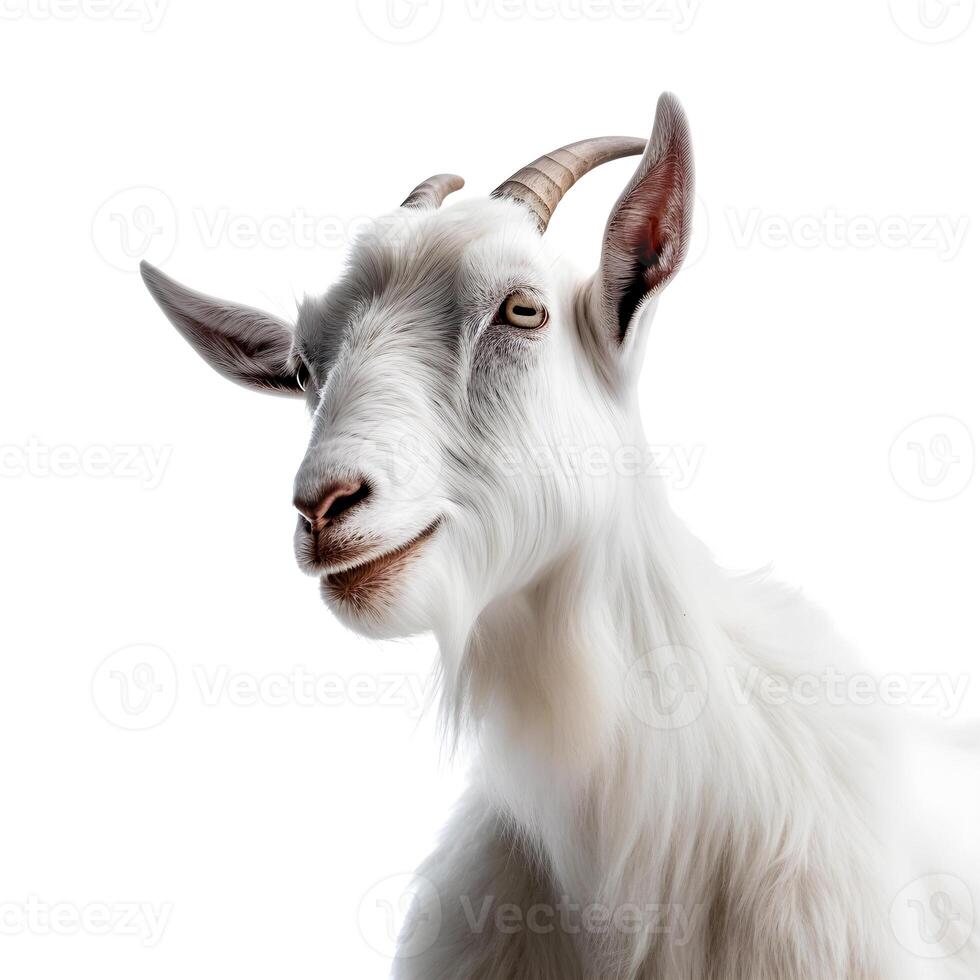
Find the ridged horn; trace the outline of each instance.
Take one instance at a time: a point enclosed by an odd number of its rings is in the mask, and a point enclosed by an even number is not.
[[[569,144],[544,155],[517,172],[493,191],[490,197],[514,199],[527,207],[537,221],[540,230],[543,234],[557,206],[565,193],[584,175],[599,165],[628,156],[642,154],[648,145],[646,140],[630,137],[597,137]]]
[[[430,177],[415,187],[410,194],[400,206],[404,207],[425,210],[438,209],[447,195],[462,188],[464,184],[463,178],[454,174],[438,174]]]

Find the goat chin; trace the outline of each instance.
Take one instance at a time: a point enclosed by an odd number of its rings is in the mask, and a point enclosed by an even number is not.
[[[322,598],[335,617],[351,630],[372,639],[397,639],[422,633],[431,630],[433,596],[438,570],[438,556],[426,554],[412,560],[407,568],[396,570],[390,580],[359,593],[329,587],[325,579],[321,580],[320,589]]]

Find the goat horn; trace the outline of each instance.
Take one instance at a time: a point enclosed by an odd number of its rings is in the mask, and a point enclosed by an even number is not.
[[[627,156],[642,154],[648,145],[646,140],[630,137],[598,137],[572,143],[544,155],[517,172],[493,191],[491,197],[513,199],[528,208],[538,223],[540,232],[544,233],[557,206],[565,193],[584,175],[599,165]]]
[[[436,174],[416,186],[401,206],[409,208],[424,210],[438,209],[447,195],[462,188],[464,184],[463,178],[453,174]]]

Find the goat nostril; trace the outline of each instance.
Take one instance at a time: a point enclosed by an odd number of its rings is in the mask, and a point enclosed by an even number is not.
[[[370,485],[365,480],[352,492],[335,497],[328,507],[323,516],[328,520],[339,516],[370,495]]]
[[[364,480],[357,482],[335,482],[323,487],[315,499],[295,498],[294,504],[309,529],[314,530],[327,523],[340,517],[371,494],[370,484]]]

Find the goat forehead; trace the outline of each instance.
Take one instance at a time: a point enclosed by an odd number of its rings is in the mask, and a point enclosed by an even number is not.
[[[344,276],[322,297],[305,300],[300,308],[296,331],[297,345],[305,352],[312,352],[311,360],[337,352],[343,332],[359,327],[369,309],[381,305],[389,314],[388,326],[401,332],[406,324],[422,325],[426,320],[445,325],[459,323],[466,313],[494,300],[504,288],[530,285],[542,287],[540,270],[550,265],[542,255],[542,241],[522,210],[508,202],[486,200],[461,203],[432,213],[401,209],[381,217],[355,241]],[[371,329],[377,330],[379,320],[374,316]]]
[[[401,276],[393,276],[374,288],[368,288],[355,278],[338,284],[321,299],[303,304],[297,325],[296,342],[301,352],[311,363],[329,369],[338,361],[365,360],[374,356],[400,354],[405,357],[419,355],[424,359],[435,351],[449,352],[457,343],[461,318],[454,269],[443,268],[439,273],[419,281]]]

